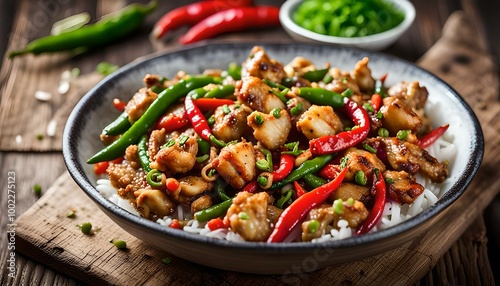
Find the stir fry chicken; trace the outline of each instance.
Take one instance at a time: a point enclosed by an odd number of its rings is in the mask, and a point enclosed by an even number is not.
[[[368,216],[368,211],[362,202],[358,201],[354,201],[352,205],[346,202],[342,202],[342,209],[340,213],[336,212],[333,208],[331,204],[324,204],[310,211],[306,219],[302,224],[302,241],[310,241],[315,238],[321,237],[325,233],[328,226],[336,228],[339,220],[346,220],[349,227],[354,229],[360,225]],[[317,228],[309,225],[313,223],[315,224],[319,223]]]
[[[227,210],[226,219],[229,220],[231,229],[237,233],[247,241],[264,241],[269,235],[272,229],[269,221],[267,215],[268,204],[272,198],[265,192],[261,192],[256,194],[252,194],[247,192],[240,192],[233,200],[231,207]]]
[[[328,135],[333,135],[342,131],[343,129],[343,125],[339,118],[330,106],[322,106],[312,105],[307,111],[303,113],[299,120],[297,122],[297,129],[305,135],[309,140],[323,136]]]
[[[255,157],[252,142],[239,142],[237,143],[228,145],[221,150],[219,156],[212,161],[212,165],[220,176],[233,187],[239,190],[243,188],[246,184],[254,179],[256,175],[255,164]]]
[[[125,151],[120,163],[109,163],[106,171],[119,196],[129,201],[143,217],[153,220],[171,215],[181,205],[197,219],[210,212],[206,209],[221,203],[226,206],[231,201],[223,202],[224,194],[232,199],[230,207],[224,215],[217,214],[219,219],[224,218],[224,227],[241,236],[244,240],[276,242],[272,237],[293,208],[307,218],[303,221],[294,221],[295,225],[301,224],[302,232],[301,241],[309,241],[327,234],[334,228],[339,229],[338,222],[345,219],[351,231],[368,232],[365,226],[378,223],[367,222],[369,212],[383,212],[386,197],[400,204],[411,204],[426,190],[414,179],[417,173],[427,177],[435,183],[443,183],[448,175],[447,162],[440,162],[419,146],[427,139],[419,141],[431,126],[423,110],[430,93],[417,81],[399,83],[387,89],[387,95],[379,103],[373,94],[376,82],[368,65],[368,58],[359,59],[351,73],[326,64],[327,70],[320,71],[311,60],[298,56],[285,66],[268,55],[262,47],[255,46],[241,66],[241,76],[228,76],[220,69],[205,70],[204,75],[223,78],[222,83],[234,85],[234,93],[223,99],[208,98],[185,101],[186,94],[181,94],[160,119],[148,123],[146,155],[142,150],[143,145],[132,142]],[[165,88],[178,83],[181,79],[190,80],[185,72],[180,71],[172,80],[162,80],[160,76],[148,74],[144,79],[145,87],[132,96],[125,109],[130,123],[136,122],[158,96],[151,88],[155,86]],[[330,107],[322,89],[334,91],[335,102],[346,102],[346,108]],[[318,176],[340,186],[334,191],[315,186],[322,179],[313,177]],[[102,135],[103,142],[111,143],[129,135],[125,134],[116,136]],[[219,88],[221,81],[215,80],[209,85],[202,86],[205,90]],[[209,221],[214,218],[200,219],[200,226],[212,229]],[[309,87],[307,96],[300,92],[303,85]],[[279,235],[279,242],[291,234]],[[302,195],[308,199],[296,200]],[[384,201],[377,194],[384,194]]]
[[[292,126],[291,125],[291,119],[288,112],[282,108],[279,112],[272,111],[271,114],[267,114],[256,111],[252,112],[248,118],[248,125],[254,130],[253,133],[254,137],[266,148],[270,150],[276,150],[284,144],[287,139]]]
[[[276,95],[271,92],[271,87],[261,80],[263,79],[256,77],[250,76],[242,79],[242,85],[237,94],[240,101],[248,106],[253,109],[261,112],[268,113],[275,108],[279,108],[284,109],[285,105]]]
[[[230,112],[226,114],[223,107],[219,107],[215,110],[214,115],[215,122],[212,128],[212,131],[217,138],[225,142],[228,142],[239,139],[249,132],[250,128],[247,124],[247,118],[251,111],[248,107],[244,106],[230,105],[228,107]]]
[[[275,60],[270,58],[263,48],[256,45],[251,51],[249,57],[242,65],[241,75],[243,79],[247,77],[257,77],[263,79],[267,79],[274,82],[280,83],[284,79],[286,75],[282,64]]]

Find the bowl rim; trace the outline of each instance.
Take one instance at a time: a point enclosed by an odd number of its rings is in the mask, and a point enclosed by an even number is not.
[[[279,17],[282,25],[292,32],[303,37],[320,42],[331,43],[344,44],[348,45],[363,44],[389,39],[402,33],[410,27],[416,16],[415,6],[408,0],[385,0],[390,2],[401,9],[405,16],[404,20],[399,25],[381,33],[358,37],[342,37],[319,34],[302,27],[293,21],[292,14],[295,10],[302,0],[286,0],[280,8]]]
[[[194,243],[207,243],[217,247],[245,250],[253,250],[258,249],[269,254],[292,250],[297,251],[307,251],[314,250],[319,247],[333,249],[355,247],[361,244],[370,244],[403,233],[423,224],[444,210],[463,194],[477,173],[481,164],[484,152],[484,139],[480,124],[474,112],[464,99],[450,86],[432,73],[406,60],[387,54],[371,51],[366,51],[351,47],[323,44],[315,44],[314,46],[328,49],[361,51],[368,57],[377,57],[399,62],[431,78],[441,84],[465,110],[474,128],[469,160],[466,164],[464,171],[450,187],[446,194],[435,204],[406,221],[392,227],[371,233],[339,240],[318,243],[304,242],[288,242],[278,243],[256,242],[236,242],[196,235],[180,230],[169,228],[131,213],[120,207],[102,196],[91,183],[86,176],[83,167],[79,164],[77,148],[72,148],[78,139],[74,136],[85,122],[85,114],[91,106],[89,101],[114,80],[118,79],[128,72],[163,57],[178,53],[188,54],[192,51],[208,48],[245,48],[249,51],[256,43],[217,43],[215,44],[199,44],[181,48],[171,51],[160,52],[139,58],[124,66],[114,73],[105,78],[84,95],[71,112],[64,129],[62,147],[64,161],[70,175],[77,184],[99,207],[104,208],[112,214],[105,212],[107,216],[125,219],[136,226],[153,231],[166,237],[172,236],[178,239],[184,239]],[[277,49],[284,46],[293,46],[306,48],[312,46],[308,44],[286,43],[265,43],[262,47],[273,47]]]

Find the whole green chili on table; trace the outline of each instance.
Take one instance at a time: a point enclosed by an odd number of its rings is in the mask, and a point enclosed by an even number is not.
[[[58,35],[52,35],[40,38],[28,43],[24,49],[13,51],[9,53],[9,58],[11,59],[17,56],[29,53],[37,55],[43,53],[52,52],[67,51],[79,49],[87,49],[99,47],[112,43],[138,29],[143,22],[146,16],[156,9],[157,5],[155,0],[146,5],[135,3],[131,4],[116,12],[106,16],[94,24],[88,25],[75,30],[62,33]]]
[[[117,158],[123,155],[127,147],[138,142],[142,135],[146,133],[148,129],[152,127],[160,116],[165,113],[170,106],[184,96],[191,90],[215,82],[215,78],[206,76],[204,77],[192,77],[181,81],[160,93],[157,98],[140,118],[118,139],[87,160],[88,165],[104,161],[109,161]]]

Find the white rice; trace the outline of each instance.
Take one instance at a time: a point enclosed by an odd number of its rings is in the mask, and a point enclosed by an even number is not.
[[[391,227],[401,223],[415,216],[432,205],[436,203],[439,198],[443,196],[446,189],[441,186],[447,183],[435,184],[429,179],[419,174],[415,176],[418,183],[425,187],[424,192],[410,205],[401,205],[391,200],[386,202],[382,218],[379,222],[370,232],[373,232]],[[168,227],[172,223],[173,219],[185,220],[189,220],[183,230],[187,232],[199,235],[232,241],[244,241],[244,239],[238,234],[223,228],[212,231],[209,229],[206,223],[201,223],[194,219],[190,213],[189,209],[179,205],[173,214],[157,220],[158,224]],[[124,209],[134,214],[139,215],[128,200],[120,198],[117,194],[117,190],[113,187],[108,179],[98,179],[96,188],[103,196]],[[455,145],[441,138],[432,145],[427,148],[428,153],[436,158],[441,162],[445,161],[452,162],[457,153]],[[337,225],[339,229],[331,227],[320,237],[312,240],[313,243],[322,242],[347,238],[352,236],[355,231],[347,226],[347,221],[341,219]],[[300,229],[299,229],[285,241],[293,241],[300,236]]]

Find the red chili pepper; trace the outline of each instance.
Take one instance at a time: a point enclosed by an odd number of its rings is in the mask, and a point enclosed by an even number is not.
[[[449,126],[449,123],[445,125],[441,126],[433,130],[418,140],[417,145],[422,148],[426,148],[432,144],[440,137],[445,133]]]
[[[273,171],[272,174],[273,178],[273,182],[275,182],[283,180],[292,170],[294,166],[295,158],[293,155],[287,154],[282,154],[280,158],[280,163],[279,168]]]
[[[113,105],[117,110],[122,112],[124,111],[127,104],[127,103],[117,98],[114,98],[113,101]]]
[[[180,42],[183,44],[187,44],[210,38],[226,32],[233,32],[245,30],[252,28],[259,28],[276,26],[280,26],[279,15],[279,7],[269,6],[257,6],[253,7],[242,7],[230,9],[216,13],[206,18],[191,28],[185,35],[180,38]]]
[[[182,229],[182,225],[180,224],[179,220],[175,219],[174,218],[169,226],[170,228],[181,229]]]
[[[296,181],[294,181],[295,193],[295,197],[296,199],[300,197],[306,193],[307,193],[305,189]]]
[[[207,224],[208,228],[212,231],[213,231],[217,229],[223,228],[227,228],[226,224],[224,222],[221,218],[212,218]]]
[[[171,192],[175,192],[179,188],[180,184],[177,179],[173,178],[169,178],[167,179],[166,180],[166,184],[167,190],[169,190]]]
[[[319,171],[318,174],[323,178],[331,180],[337,177],[341,170],[339,165],[333,164],[329,163],[331,164],[328,164]]]
[[[187,95],[184,102],[185,107],[186,115],[188,119],[191,123],[196,133],[203,139],[210,141],[210,136],[213,136],[210,128],[204,116],[191,97]]]
[[[371,100],[371,104],[373,108],[375,113],[377,113],[379,110],[381,106],[382,100],[382,96],[380,94],[376,93],[372,95]]]
[[[327,199],[338,187],[344,178],[348,168],[344,168],[340,174],[333,180],[311,191],[306,193],[299,197],[287,208],[283,211],[278,220],[273,231],[267,241],[270,242],[280,242],[286,239],[297,225],[302,221],[309,212],[312,209]]]
[[[388,74],[389,73],[386,73],[380,77],[380,80],[382,84],[384,84],[387,78]]]
[[[221,11],[236,7],[249,6],[252,2],[252,0],[237,0],[235,1],[207,1],[194,3],[174,9],[167,13],[156,23],[152,33],[155,38],[160,38],[170,31],[185,25],[193,25],[201,21],[211,15]]]
[[[185,113],[179,114],[168,113],[159,118],[154,128],[155,129],[160,129],[164,128],[166,132],[177,130],[185,126],[189,123],[185,115]]]
[[[256,192],[258,188],[258,184],[256,180],[253,180],[245,186],[242,190],[242,192],[256,193],[254,192]]]
[[[235,101],[233,100],[228,99],[208,98],[202,98],[195,100],[197,105],[200,110],[205,112],[208,111],[212,111],[218,107],[220,106],[227,105],[231,105],[235,103]]]
[[[370,130],[370,118],[366,110],[355,102],[345,97],[343,107],[353,121],[356,125],[356,127],[349,131],[344,131],[334,135],[326,135],[309,141],[310,150],[313,155],[321,155],[334,153],[356,145],[364,140],[367,136]]]
[[[105,162],[101,162],[94,164],[94,173],[97,175],[101,175],[106,174],[106,171],[109,166],[109,162],[107,161],[103,161]]]
[[[373,176],[374,176],[372,188],[371,192],[374,193],[375,199],[374,205],[368,216],[362,225],[356,230],[356,235],[363,234],[369,232],[378,222],[381,218],[385,207],[386,197],[386,184],[383,176],[381,172],[377,169],[376,169]]]

